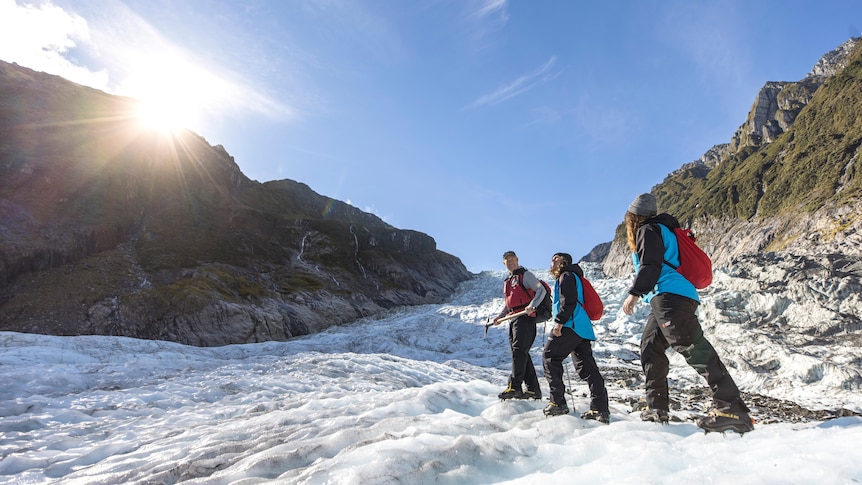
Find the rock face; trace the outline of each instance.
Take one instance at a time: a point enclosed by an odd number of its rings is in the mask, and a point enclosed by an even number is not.
[[[842,45],[822,57],[803,80],[796,82],[767,82],[759,92],[745,123],[739,128],[732,138],[729,147],[732,152],[737,152],[742,148],[748,146],[760,146],[773,142],[791,126],[799,113],[812,99],[814,94],[823,83],[846,67],[858,39],[850,39]]]
[[[774,315],[790,308],[807,315],[805,328],[795,333],[809,336],[805,344],[848,346],[857,357],[862,340],[862,307],[858,298],[862,270],[862,187],[860,152],[862,145],[862,43],[853,38],[822,58],[802,82],[768,82],[758,95],[746,120],[728,144],[716,145],[700,159],[680,167],[651,191],[658,197],[659,211],[674,214],[698,235],[698,243],[713,259],[716,277],[729,278],[736,287],[749,289],[759,296],[752,301],[727,301],[702,308],[705,318],[739,322],[742,326],[775,325]],[[607,275],[620,276],[632,273],[630,252],[623,238],[624,232],[620,227],[601,267]],[[781,333],[781,328],[770,328],[768,332]]]
[[[807,75],[806,79],[814,78],[818,77],[827,78],[831,77],[847,66],[850,57],[860,38],[851,38],[835,49],[824,55],[815,65]]]
[[[593,248],[588,254],[582,257],[577,261],[590,262],[594,262],[596,263],[601,262],[607,257],[609,252],[611,248],[611,242],[607,242],[598,245]]]
[[[795,120],[800,110],[810,101],[813,94],[822,83],[824,79],[815,78],[796,82],[769,82],[761,89],[745,124],[740,127],[734,135],[730,144],[731,150],[737,151],[743,146],[758,146],[776,141],[777,137],[784,133]]]
[[[58,77],[0,62],[0,330],[66,335],[97,334],[168,340],[202,346],[288,339],[361,318],[395,306],[440,302],[453,292],[458,283],[473,277],[457,258],[437,250],[435,240],[424,234],[392,227],[373,215],[316,193],[303,184],[288,180],[260,183],[248,179],[225,150],[190,132],[168,136],[143,130],[132,115],[135,102],[70,83]]]

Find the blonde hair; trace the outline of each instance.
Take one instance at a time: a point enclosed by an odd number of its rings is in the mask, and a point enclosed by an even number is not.
[[[625,222],[628,246],[632,252],[637,252],[636,239],[637,229],[648,219],[653,216],[637,215],[631,212],[626,212],[625,218]]]

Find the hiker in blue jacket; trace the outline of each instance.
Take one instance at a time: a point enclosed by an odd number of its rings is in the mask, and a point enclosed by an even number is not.
[[[706,379],[712,394],[712,407],[707,416],[698,420],[697,425],[707,431],[732,431],[743,433],[753,430],[749,409],[740,397],[740,391],[711,344],[705,337],[695,312],[700,302],[695,286],[666,262],[679,263],[678,243],[672,229],[679,227],[677,219],[667,213],[657,214],[657,202],[652,194],[646,193],[636,197],[629,207],[625,217],[628,245],[633,252],[632,257],[636,274],[622,309],[626,315],[633,315],[635,305],[640,299],[649,304],[651,309],[641,340],[641,362],[645,376],[646,396],[648,408],[641,413],[642,420],[667,423],[669,406],[668,385],[669,360],[666,355],[666,348],[671,347],[683,356],[688,364]]]
[[[609,411],[608,396],[605,383],[592,353],[591,342],[597,340],[591,322],[583,305],[584,299],[582,279],[584,274],[579,265],[573,264],[571,255],[564,253],[556,253],[552,258],[549,270],[554,277],[553,302],[554,326],[545,345],[543,355],[543,364],[545,375],[550,387],[550,402],[544,410],[544,415],[551,416],[568,414],[569,410],[565,400],[565,386],[563,382],[563,360],[571,354],[575,368],[580,378],[587,381],[591,398],[589,411],[582,414],[580,418],[600,421],[605,424],[609,423]]]
[[[530,399],[541,400],[542,396],[537,375],[530,352],[536,336],[536,310],[547,292],[536,276],[519,264],[519,259],[513,251],[506,251],[503,255],[503,262],[509,272],[504,285],[505,306],[491,324],[498,325],[501,319],[513,314],[526,310],[526,314],[518,316],[510,322],[508,335],[512,357],[512,369],[507,388],[497,396],[502,400],[515,399]],[[529,291],[533,291],[534,295],[530,296]],[[521,387],[526,384],[526,391]]]

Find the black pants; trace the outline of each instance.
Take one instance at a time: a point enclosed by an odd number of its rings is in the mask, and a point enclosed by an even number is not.
[[[551,402],[561,405],[565,400],[565,386],[563,382],[563,361],[571,353],[577,375],[587,382],[591,395],[590,409],[605,412],[609,412],[608,396],[605,384],[592,353],[591,342],[580,337],[570,327],[562,327],[561,337],[555,337],[552,333],[549,337],[544,348],[543,357],[543,364],[545,376],[550,386]]]
[[[527,390],[540,393],[538,378],[530,355],[530,351],[536,336],[536,330],[535,317],[522,315],[511,322],[509,328],[509,341],[512,354],[512,370],[509,382],[512,388],[521,389],[522,383],[526,384]]]
[[[668,381],[669,361],[666,355],[666,349],[671,347],[683,356],[688,364],[706,379],[712,393],[714,407],[724,412],[747,412],[748,408],[742,402],[738,388],[711,344],[705,337],[695,312],[699,303],[689,298],[669,293],[661,293],[650,300],[651,311],[644,329],[641,342],[641,359],[646,381],[646,395],[648,407],[656,409],[669,410]]]

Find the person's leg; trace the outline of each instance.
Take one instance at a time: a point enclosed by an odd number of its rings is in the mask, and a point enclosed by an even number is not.
[[[543,364],[545,376],[548,382],[550,391],[550,402],[560,406],[565,406],[565,386],[563,382],[563,361],[572,350],[577,336],[571,328],[563,327],[561,337],[555,337],[552,333],[549,337],[544,348],[543,355]]]
[[[525,315],[515,319],[511,325],[512,368],[512,375],[511,384],[514,389],[521,389],[521,385],[529,375],[528,366],[532,372],[532,376],[535,385],[535,372],[529,352],[535,339],[536,331],[534,318]]]
[[[600,372],[591,349],[591,341],[579,338],[581,340],[577,343],[573,352],[573,360],[579,377],[587,382],[591,398],[590,409],[606,414],[609,413],[608,395],[604,380]]]
[[[516,328],[514,322],[510,322],[508,329],[508,337],[510,348],[512,362],[511,371],[506,388],[498,396],[499,398],[504,400],[509,399],[519,399],[524,397],[520,381],[515,382],[516,357],[515,356]]]
[[[669,402],[667,376],[669,371],[669,363],[666,353],[668,344],[659,328],[658,321],[653,310],[649,316],[642,335],[641,344],[641,363],[644,372],[647,404],[649,408],[666,412],[669,410]]]
[[[513,321],[509,323],[508,332],[508,339],[510,347],[511,356],[512,362],[508,385],[508,389],[514,389],[514,387],[512,386],[515,373],[515,322]],[[520,383],[519,381],[517,389],[520,390]]]
[[[672,347],[685,358],[686,362],[706,380],[712,393],[714,408],[724,412],[748,412],[747,406],[742,402],[739,390],[714,348],[704,335],[696,314],[698,303],[688,298],[672,294],[666,294],[662,300],[658,320],[666,322],[661,327],[663,334]]]
[[[526,388],[525,397],[536,399],[541,399],[542,395],[536,370],[530,352],[534,343],[537,333],[536,329],[535,318],[527,317],[531,321],[524,325],[524,342],[530,341],[525,354],[524,376],[523,381]]]

